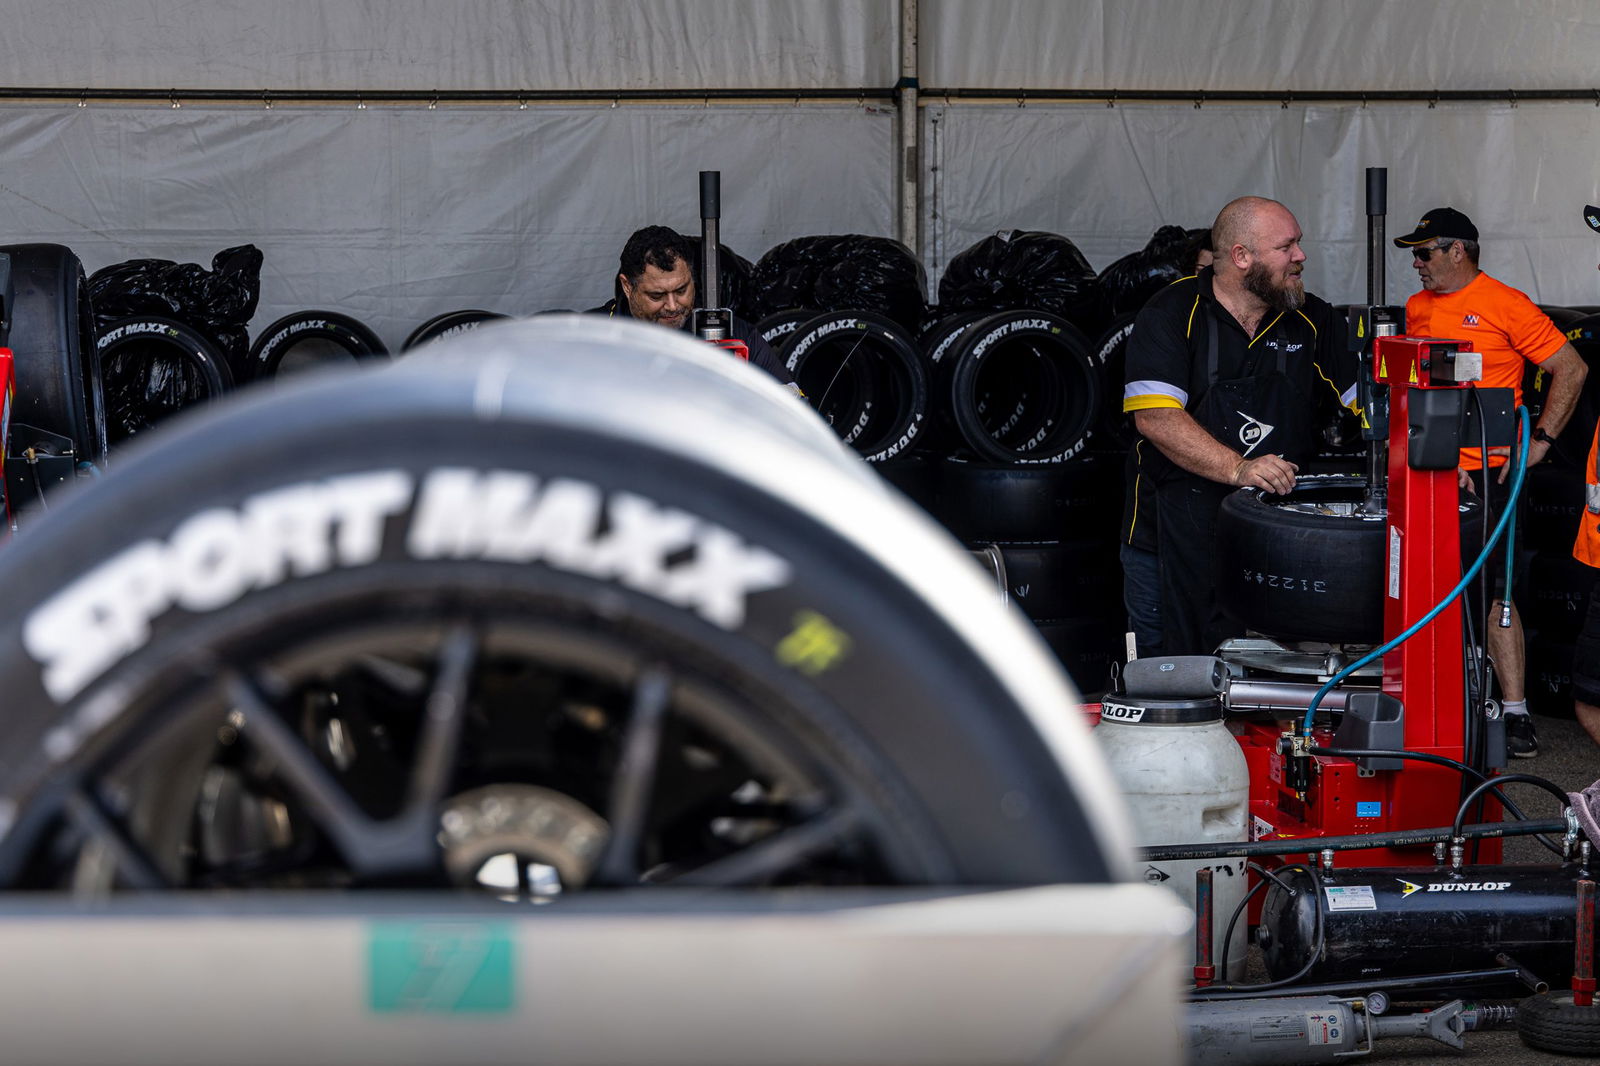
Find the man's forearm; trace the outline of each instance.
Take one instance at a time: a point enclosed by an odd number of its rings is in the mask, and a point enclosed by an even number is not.
[[[1158,448],[1167,458],[1187,472],[1221,483],[1233,484],[1235,472],[1244,459],[1239,453],[1220,443],[1187,412],[1177,408],[1156,408],[1135,412],[1135,426],[1141,434]]]
[[[1177,408],[1155,408],[1134,413],[1135,427],[1170,460],[1189,473],[1226,485],[1259,488],[1279,494],[1286,494],[1294,490],[1297,467],[1278,456],[1269,454],[1250,460],[1218,441],[1185,411]]]

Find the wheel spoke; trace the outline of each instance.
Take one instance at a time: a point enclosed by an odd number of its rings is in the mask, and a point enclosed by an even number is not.
[[[479,643],[473,631],[464,624],[450,630],[442,649],[438,674],[426,703],[424,726],[410,788],[408,812],[436,818],[438,807],[452,780],[473,669],[478,658]]]
[[[171,883],[145,847],[133,837],[121,816],[110,810],[90,787],[79,787],[68,793],[65,802],[65,812],[78,828],[107,846],[113,854],[118,869],[134,890],[149,891],[172,888]]]
[[[404,699],[418,696],[427,688],[427,676],[423,670],[379,655],[361,655],[356,661],[366,674]]]
[[[676,885],[719,887],[762,884],[837,847],[839,843],[857,832],[860,820],[849,808],[835,808],[805,823],[783,830],[743,850],[696,868],[663,876],[661,882]]]
[[[437,864],[437,847],[429,825],[408,815],[379,824],[365,814],[333,776],[273,710],[259,681],[234,673],[227,678],[227,693],[235,708],[244,716],[242,731],[251,744],[277,761],[277,770],[285,783],[298,795],[308,816],[327,833],[357,876],[383,876],[430,868]]]
[[[638,853],[643,834],[646,814],[660,759],[662,729],[671,694],[671,676],[664,668],[653,666],[642,671],[635,684],[631,711],[609,797],[608,813],[611,835],[604,854],[595,871],[594,882],[602,884],[628,884],[638,882]]]

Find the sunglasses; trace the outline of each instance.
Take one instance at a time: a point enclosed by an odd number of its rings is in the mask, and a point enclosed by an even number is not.
[[[1414,247],[1412,250],[1414,257],[1424,262],[1428,262],[1435,253],[1441,253],[1446,251],[1450,245],[1448,244],[1441,246]]]

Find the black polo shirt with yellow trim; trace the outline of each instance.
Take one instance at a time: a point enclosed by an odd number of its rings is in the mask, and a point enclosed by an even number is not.
[[[1177,280],[1153,296],[1140,312],[1128,343],[1123,411],[1128,414],[1155,408],[1177,408],[1193,412],[1213,383],[1276,371],[1281,363],[1286,374],[1306,398],[1356,409],[1355,358],[1344,350],[1344,325],[1327,302],[1308,293],[1302,309],[1268,313],[1254,337],[1248,335],[1229,311],[1213,296],[1213,272],[1208,266],[1194,276]],[[1154,447],[1140,448],[1141,471],[1161,481],[1182,471]],[[1209,348],[1213,336],[1217,347],[1214,366]],[[1310,456],[1285,456],[1301,464]]]

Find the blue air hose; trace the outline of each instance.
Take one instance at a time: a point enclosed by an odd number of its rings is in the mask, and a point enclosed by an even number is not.
[[[1519,406],[1517,410],[1520,430],[1520,449],[1516,457],[1515,475],[1505,508],[1491,535],[1474,562],[1451,592],[1416,622],[1395,638],[1340,670],[1319,689],[1311,700],[1302,724],[1302,736],[1311,733],[1314,716],[1323,698],[1341,682],[1359,669],[1397,647],[1416,634],[1459,597],[1484,564],[1503,533],[1512,522],[1515,506],[1524,480],[1529,440],[1530,419],[1526,408]],[[1508,539],[1507,564],[1508,579],[1506,601],[1510,599],[1511,543]],[[1487,485],[1488,469],[1485,465],[1485,481]]]

